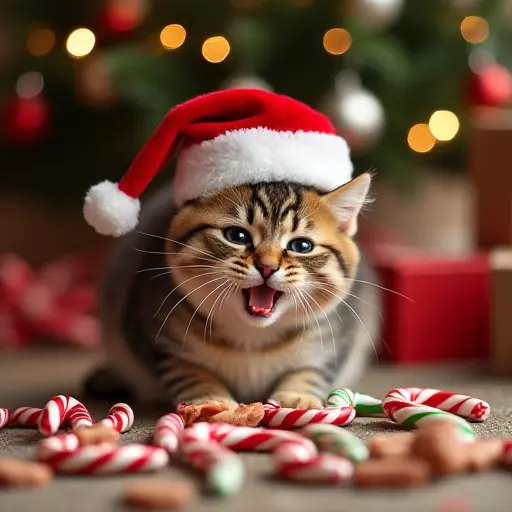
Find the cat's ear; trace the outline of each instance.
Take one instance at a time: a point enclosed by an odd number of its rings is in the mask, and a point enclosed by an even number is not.
[[[323,198],[335,214],[339,222],[339,229],[349,236],[354,236],[357,231],[357,219],[363,205],[369,202],[368,194],[372,178],[371,173],[364,173],[346,184],[325,195]]]

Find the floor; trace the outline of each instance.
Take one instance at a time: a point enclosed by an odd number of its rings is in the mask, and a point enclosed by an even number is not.
[[[194,512],[219,511],[311,512],[355,511],[474,512],[509,511],[512,499],[512,474],[497,471],[477,476],[458,477],[437,482],[418,490],[403,492],[363,492],[350,489],[300,487],[275,480],[272,475],[270,461],[268,455],[244,455],[248,471],[246,483],[241,493],[228,499],[203,496],[189,509]],[[479,397],[490,402],[493,411],[488,422],[474,427],[483,436],[512,436],[512,380],[497,380],[479,373],[478,367],[430,367],[396,368],[381,366],[372,369],[360,384],[359,390],[380,397],[388,390],[395,387],[412,386],[443,388]],[[57,394],[77,394],[77,384],[99,356],[93,354],[47,349],[16,354],[2,353],[0,359],[0,406],[9,408],[28,405],[41,407],[48,399]],[[0,491],[0,512],[50,511],[54,512],[127,511],[120,499],[124,485],[135,478],[158,479],[190,478],[196,481],[200,490],[201,479],[186,469],[172,466],[158,475],[92,478],[94,477],[60,477],[50,486],[34,491]],[[3,429],[0,433],[0,456],[13,455],[23,457],[30,457],[40,436],[35,430]],[[148,411],[137,407],[134,428],[124,435],[123,440],[145,442],[150,440],[154,423],[161,411]],[[349,428],[358,436],[365,438],[377,432],[389,431],[390,426],[377,419],[359,419]],[[108,404],[87,404],[91,411],[99,417],[108,410]]]

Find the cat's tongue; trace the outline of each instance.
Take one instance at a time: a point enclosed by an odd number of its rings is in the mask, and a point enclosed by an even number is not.
[[[266,316],[270,315],[273,307],[276,290],[264,284],[256,287],[249,288],[249,301],[248,305],[251,312],[254,314]]]

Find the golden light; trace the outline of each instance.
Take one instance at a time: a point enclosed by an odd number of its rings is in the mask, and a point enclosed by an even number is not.
[[[464,18],[461,24],[460,28],[462,36],[467,42],[474,44],[480,43],[484,41],[488,38],[489,32],[489,27],[488,22],[484,19],[478,16],[469,16]]]
[[[460,124],[458,118],[452,111],[440,110],[433,113],[429,121],[429,128],[433,136],[440,141],[448,141],[454,138],[458,131]]]
[[[173,50],[178,48],[183,45],[186,38],[186,31],[184,27],[178,24],[171,24],[164,27],[160,34],[160,41],[162,45],[165,48],[169,50]]]
[[[32,31],[29,35],[27,41],[27,49],[29,53],[33,56],[38,57],[43,56],[47,54],[52,50],[55,45],[55,35],[53,31],[47,28],[42,28]]]
[[[350,47],[352,43],[352,38],[350,34],[347,30],[340,28],[334,28],[329,30],[324,34],[323,41],[323,45],[326,51],[331,54],[336,55],[340,55],[346,52]]]
[[[68,37],[66,43],[66,48],[68,52],[72,57],[79,58],[83,57],[89,54],[94,48],[96,39],[94,33],[90,30],[86,28],[80,28],[73,31]]]
[[[431,150],[434,146],[436,142],[436,139],[431,132],[427,124],[421,123],[413,126],[409,131],[407,139],[408,144],[413,151],[420,153],[425,153]]]
[[[231,49],[228,41],[225,37],[221,36],[215,36],[209,38],[205,40],[202,46],[202,54],[205,59],[209,62],[214,63],[219,63],[226,59],[229,54]]]

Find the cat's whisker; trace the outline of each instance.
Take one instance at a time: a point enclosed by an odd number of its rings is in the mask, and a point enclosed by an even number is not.
[[[325,317],[329,326],[331,332],[332,338],[334,355],[335,365],[337,368],[337,358],[336,345],[334,333],[332,327],[332,325],[327,314],[317,301],[315,300],[313,296],[309,294],[306,290],[302,290],[302,292],[309,296],[311,298],[321,311]]]
[[[372,304],[369,302],[356,295],[346,291],[343,291],[343,293],[356,299],[367,305],[376,309],[376,310],[379,314],[382,320],[384,319],[382,314],[378,307],[376,305]],[[322,290],[329,293],[341,301],[341,297],[335,294],[331,291],[326,288],[314,285],[317,284],[329,284],[318,281],[314,281],[310,283],[309,284],[313,287]]]
[[[190,319],[186,329],[182,344],[182,353],[184,350],[185,344],[188,333],[193,320],[197,312],[207,299],[220,288],[224,286],[229,281],[226,278],[223,282],[212,291],[205,296],[196,308]]]
[[[203,338],[206,342],[207,338],[206,335],[206,331],[208,327],[208,323],[214,309],[217,303],[229,290],[233,285],[235,283],[231,282],[217,297],[213,303],[211,308],[206,319],[203,334]],[[210,339],[211,341],[212,337],[210,334]]]
[[[401,297],[414,303],[415,301],[411,298],[396,291],[371,282],[346,277],[344,279],[363,284],[365,284],[373,286],[385,291],[389,292]]]
[[[172,274],[172,271],[165,271],[167,272],[160,273],[156,275],[151,277],[149,280],[150,281],[158,278],[159,277],[166,275],[168,275]]]
[[[180,283],[168,293],[162,302],[160,306],[156,312],[153,317],[153,319],[157,316],[164,304],[171,295],[181,286],[194,279],[208,275],[223,273],[222,271],[218,271],[214,272],[206,272],[190,278]]]
[[[230,198],[224,194],[220,192],[218,192],[219,195],[230,202],[235,206],[243,210],[244,208],[242,204],[240,203],[238,203]]]
[[[303,293],[303,290],[298,290],[300,295],[302,295],[303,298],[307,306],[310,310],[314,319],[315,319],[318,329],[320,336],[321,350],[322,355],[323,353],[323,336],[320,324],[317,317],[316,316],[313,309],[307,300]]]
[[[192,268],[209,268],[216,269],[220,268],[218,266],[208,265],[183,265],[179,266],[171,266],[157,267],[141,269],[135,272],[137,274],[151,271],[162,270],[171,270],[175,269]]]
[[[378,354],[376,349],[375,344],[369,332],[361,318],[358,314],[345,300],[341,299],[341,301],[344,305],[350,309],[350,310],[356,317],[365,331],[372,346],[377,362],[379,361],[378,356]]]
[[[157,235],[147,233],[139,231],[136,231],[140,234],[141,234],[153,237],[164,240],[165,241],[171,242],[193,250],[205,255],[213,259],[218,261],[223,262],[223,260],[217,257],[212,254],[202,250],[180,241],[172,239]]]
[[[298,356],[303,340],[306,329],[306,319],[309,315],[309,314],[304,305],[303,302],[300,297],[296,291],[292,289],[292,295],[297,297],[305,313],[302,318],[303,320],[303,327],[300,340],[296,352],[294,356],[294,359]]]
[[[193,293],[202,288],[208,285],[221,279],[225,279],[225,277],[219,277],[206,282],[199,286],[194,289],[179,300],[173,307],[166,316],[157,334],[155,339],[155,343],[156,343],[164,326],[172,313],[179,305],[181,303],[188,297]]]
[[[220,303],[217,311],[220,312],[227,299],[229,298],[231,294],[236,293],[239,287],[239,284],[235,282],[231,283],[234,285],[228,291],[223,298]],[[213,334],[212,334],[214,318],[214,314],[212,314],[212,317],[210,321],[210,339],[213,339]]]
[[[211,258],[200,257],[194,254],[189,254],[181,252],[172,252],[156,251],[152,251],[141,249],[136,247],[132,247],[133,250],[146,254],[163,255],[179,255],[185,257],[193,258],[197,260],[201,260],[215,263],[218,261]]]

